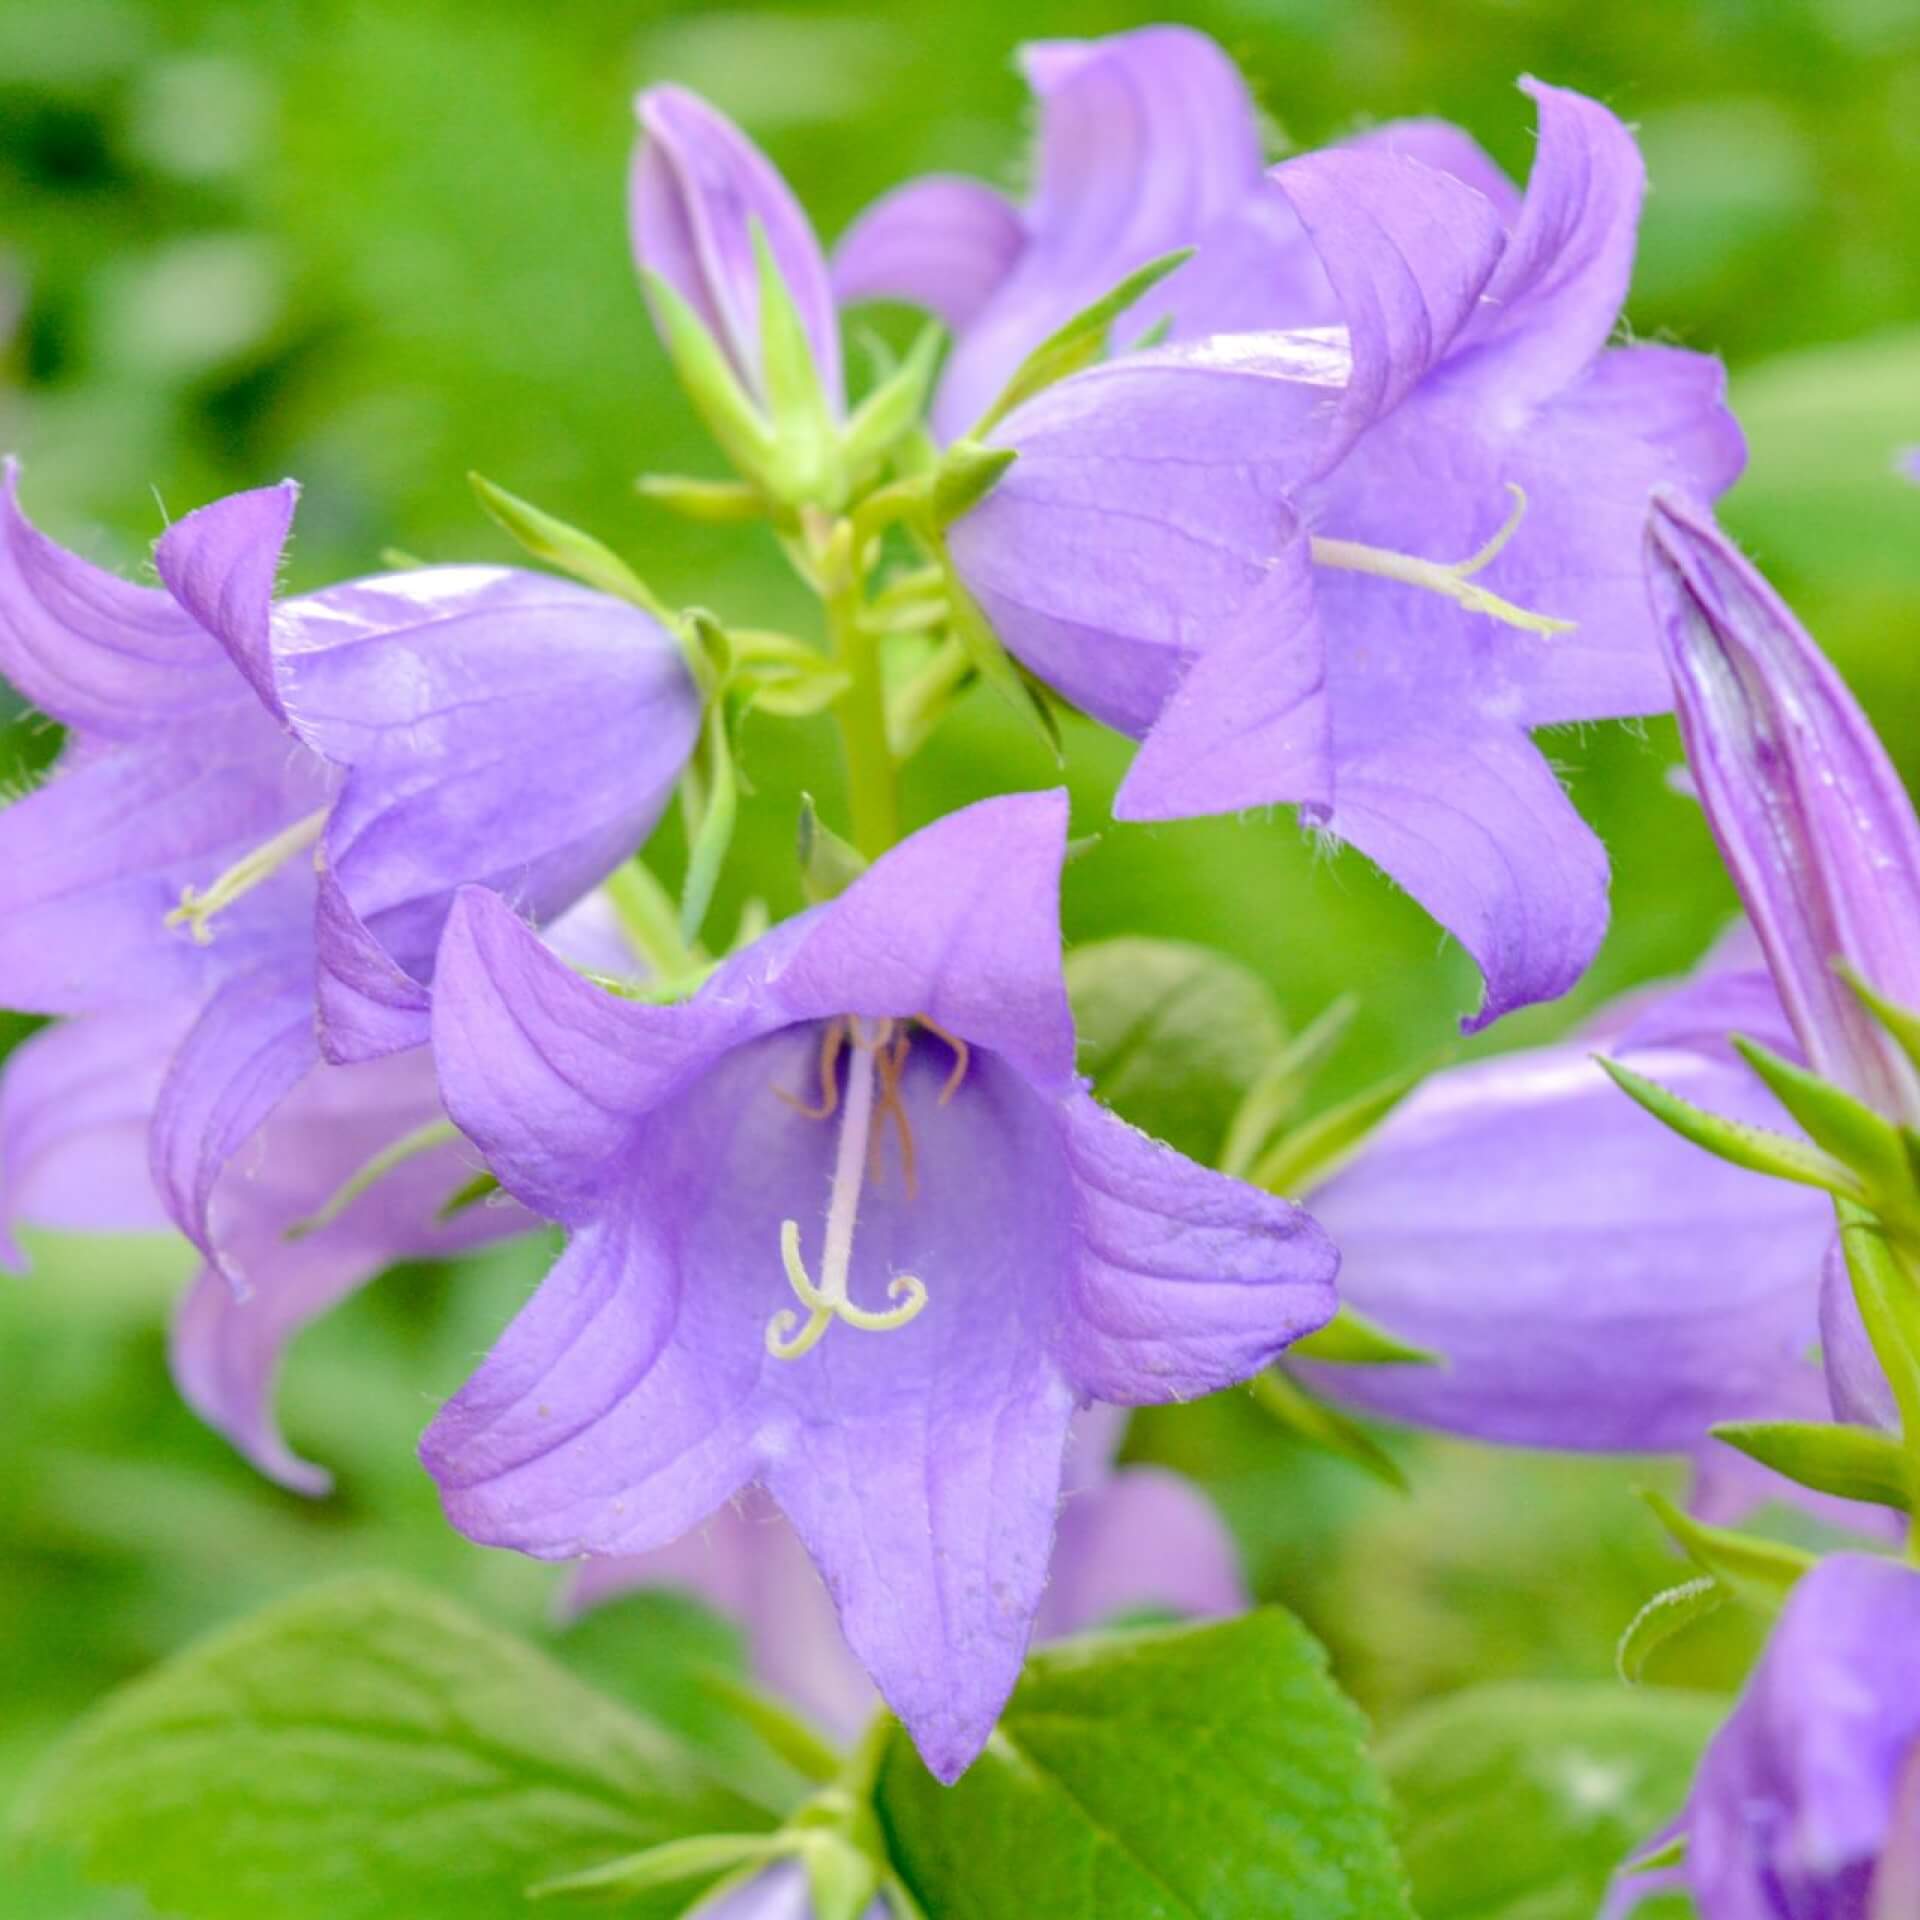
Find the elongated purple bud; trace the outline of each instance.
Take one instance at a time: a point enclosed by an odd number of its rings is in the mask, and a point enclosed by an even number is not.
[[[1700,507],[1667,492],[1654,499],[1649,526],[1647,568],[1656,621],[1675,685],[1677,712],[1692,774],[1720,849],[1765,951],[1784,1005],[1812,1067],[1890,1114],[1920,1122],[1920,1082],[1837,970],[1843,962],[1888,1000],[1920,1007],[1920,822],[1876,733],[1840,678],[1792,613]]]

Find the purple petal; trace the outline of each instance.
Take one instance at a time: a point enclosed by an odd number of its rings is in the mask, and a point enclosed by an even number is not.
[[[1825,1371],[1833,1419],[1874,1428],[1898,1436],[1901,1424],[1898,1406],[1861,1317],[1841,1242],[1836,1237],[1827,1249],[1822,1272],[1819,1333],[1821,1361]]]
[[[1630,281],[1646,172],[1631,133],[1606,107],[1577,93],[1527,79],[1520,83],[1538,104],[1539,134],[1535,160],[1507,248],[1486,288],[1486,305],[1469,336],[1503,391],[1515,408],[1553,393],[1579,373],[1605,346],[1615,327]]]
[[[1062,381],[1017,410],[994,434],[1020,456],[986,498],[948,531],[953,563],[1003,641],[1027,667],[1093,716],[1136,737],[1150,729],[1191,660],[1267,591],[1269,573],[1294,536],[1293,496],[1323,453],[1329,419],[1350,367],[1338,341],[1276,334],[1226,337],[1129,356]]]
[[[1484,1000],[1462,1029],[1475,1032],[1518,1006],[1557,997],[1575,984],[1593,957],[1608,924],[1608,870],[1604,849],[1571,805],[1542,754],[1523,733],[1489,728],[1479,735],[1409,732],[1354,753],[1336,734],[1335,804],[1323,824],[1337,837],[1359,848],[1462,942],[1486,979]]]
[[[1024,217],[1005,196],[979,182],[955,176],[927,176],[894,190],[863,212],[833,250],[831,267],[834,292],[843,305],[872,300],[897,300],[927,309],[956,334],[969,326],[1012,269],[1028,240]]]
[[[448,1145],[410,1156],[352,1201],[336,1219],[303,1238],[289,1239],[289,1229],[313,1216],[376,1155],[440,1116],[431,1059],[418,1052],[349,1069],[320,1066],[309,1073],[268,1119],[244,1168],[232,1167],[216,1189],[213,1206],[224,1255],[251,1283],[244,1301],[221,1273],[204,1269],[175,1314],[170,1345],[174,1378],[188,1404],[265,1473],[298,1493],[327,1492],[331,1476],[292,1452],[274,1418],[273,1395],[284,1352],[299,1331],[400,1259],[441,1257],[527,1228],[529,1218],[516,1207],[474,1207],[443,1223],[438,1211],[473,1172],[472,1152]]]
[[[229,662],[163,590],[134,585],[94,567],[46,537],[28,522],[17,503],[19,464],[9,457],[0,468],[0,673],[37,707],[70,728],[116,742],[140,738],[233,701],[239,692]]]
[[[1388,151],[1350,147],[1308,155],[1277,168],[1272,177],[1300,218],[1331,282],[1348,334],[1353,369],[1341,400],[1335,438],[1341,446],[1396,405],[1447,353],[1500,262],[1504,235],[1493,204],[1454,178]]]
[[[149,1177],[146,1143],[148,1117],[184,1024],[179,1015],[141,1009],[61,1022],[28,1037],[0,1065],[0,1269],[24,1272],[27,1262],[11,1233],[19,1225],[92,1233],[161,1229],[170,1224]]]
[[[1911,1071],[1833,968],[1845,959],[1882,993],[1904,1005],[1920,1005],[1920,824],[1878,737],[1844,684],[1782,602],[1701,511],[1671,495],[1654,505],[1648,544],[1649,586],[1675,688],[1683,740],[1702,802],[1811,1066],[1889,1112],[1920,1117],[1920,1087]]]
[[[992,1049],[1038,1081],[1061,1083],[1073,1072],[1074,1033],[1060,961],[1059,886],[1066,845],[1067,795],[1060,791],[1008,795],[974,804],[933,823],[881,858],[838,899],[810,918],[787,960],[771,976],[770,989],[795,1018],[829,1018],[848,1011],[869,1018],[925,1016],[973,1045]]]
[[[1316,611],[1313,571],[1306,540],[1298,537],[1278,559],[1245,608],[1207,644],[1149,731],[1114,801],[1114,816],[1123,820],[1178,819],[1287,802],[1330,802],[1332,774],[1330,725],[1325,692],[1325,651]]]
[[[1346,143],[1350,149],[1384,152],[1412,160],[1453,177],[1482,195],[1491,204],[1503,225],[1511,227],[1522,206],[1522,197],[1505,173],[1466,132],[1449,122],[1427,118],[1412,118],[1383,124]]]
[[[314,881],[310,860],[297,857],[214,919],[206,947],[165,921],[188,885],[204,888],[233,863],[327,801],[329,770],[299,749],[251,699],[242,699],[181,726],[106,752],[68,750],[45,785],[0,809],[0,1003],[34,1011],[76,1013],[128,1004],[174,1002],[203,995],[219,982],[309,938]]]
[[[1027,217],[1030,244],[952,353],[936,402],[933,425],[944,439],[964,431],[983,414],[1027,353],[1059,325],[1153,258],[1198,241],[1252,191],[1262,168],[1259,134],[1254,108],[1238,71],[1214,43],[1190,28],[1149,27],[1092,42],[1048,42],[1023,49],[1022,64],[1042,107],[1038,183]],[[1123,318],[1117,337],[1146,329],[1165,300]]]
[[[776,169],[734,125],[698,96],[678,87],[662,86],[640,93],[635,106],[642,130],[630,174],[630,228],[636,264],[663,277],[704,320],[751,391],[762,393],[758,271],[751,234],[758,224],[806,329],[829,400],[837,409],[843,402],[838,322],[827,267],[804,211]]]
[[[1175,1472],[1138,1465],[1120,1470],[1107,1482],[1067,1502],[1061,1512],[1047,1591],[1034,1629],[1037,1640],[1062,1637],[1110,1624],[1129,1613],[1164,1612],[1191,1618],[1227,1617],[1252,1604],[1232,1537],[1206,1496]]]
[[[155,548],[155,565],[172,595],[225,650],[234,666],[271,714],[285,719],[283,695],[276,673],[272,628],[274,589],[298,498],[298,484],[288,480],[275,487],[233,495],[199,509],[169,529]]]
[[[1508,1444],[1600,1451],[1694,1451],[1715,1421],[1785,1417],[1781,1383],[1800,1374],[1816,1336],[1816,1274],[1832,1221],[1824,1198],[1705,1157],[1621,1095],[1581,1045],[1518,1052],[1444,1072],[1425,1084],[1383,1125],[1357,1157],[1310,1197],[1315,1214],[1342,1249],[1341,1295],[1403,1338],[1442,1356],[1438,1367],[1302,1367],[1316,1387],[1369,1412]],[[1665,1048],[1629,1054],[1633,1067],[1718,1112],[1755,1124],[1779,1125],[1775,1104],[1736,1060]]]
[[[1763,968],[1747,964],[1751,933],[1741,922],[1736,965],[1723,969],[1719,959],[1731,943],[1719,943],[1695,979],[1631,1003],[1631,1013],[1609,1037],[1609,1050],[1623,1055],[1640,1050],[1678,1047],[1715,1057],[1731,1067],[1738,1062],[1729,1038],[1740,1033],[1798,1061],[1798,1045],[1770,976]]]
[[[231,1218],[215,1208],[216,1190],[229,1166],[276,1109],[318,1062],[311,961],[298,956],[231,979],[207,1004],[174,1057],[154,1110],[150,1148],[152,1178],[177,1226],[237,1290],[244,1290],[246,1277],[226,1247]]]
[[[1916,1742],[1908,1761],[1890,1821],[1888,1839],[1880,1858],[1873,1883],[1874,1905],[1869,1920],[1900,1920],[1920,1910],[1920,1740]]]
[[[1733,1714],[1711,1742],[1698,1772],[1685,1819],[1687,1880],[1704,1914],[1764,1920],[1775,1914],[1864,1915],[1871,1883],[1920,1747],[1920,1574],[1892,1562],[1844,1553],[1824,1560],[1798,1583]]]
[[[1191,1398],[1252,1377],[1291,1343],[1332,1318],[1338,1254],[1318,1225],[1292,1204],[1197,1165],[1127,1125],[1079,1092],[1067,1101],[1065,1138],[1079,1207],[1081,1242],[1063,1348],[1075,1384],[1089,1397],[1130,1406]]]
[[[316,999],[322,1054],[333,1064],[372,1061],[428,1043],[431,1037],[430,990],[397,962],[361,918],[330,867],[320,873],[315,922],[315,941],[319,964]]]

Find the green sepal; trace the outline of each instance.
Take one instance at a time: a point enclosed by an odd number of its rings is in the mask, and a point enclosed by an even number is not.
[[[1706,1574],[1661,1591],[1645,1603],[1622,1634],[1616,1648],[1616,1668],[1622,1680],[1631,1685],[1642,1684],[1647,1663],[1660,1648],[1692,1626],[1716,1614],[1729,1603],[1729,1593],[1716,1577]]]
[[[970,438],[981,438],[999,421],[1033,395],[1095,362],[1105,350],[1113,321],[1193,256],[1193,247],[1168,253],[1144,265],[1062,325],[1030,352],[981,421],[972,430]]]
[[[1676,1867],[1685,1861],[1688,1849],[1688,1835],[1680,1833],[1648,1852],[1635,1856],[1624,1863],[1620,1870],[1624,1874],[1633,1875]]]
[[[789,1837],[807,1878],[811,1920],[861,1920],[878,1892],[884,1868],[884,1843],[879,1840],[870,1804],[864,1808],[865,1824],[875,1829],[872,1850],[857,1843],[837,1828],[823,1827]]]
[[[1403,1341],[1349,1305],[1342,1304],[1328,1325],[1294,1343],[1288,1355],[1325,1364],[1356,1365],[1407,1365],[1430,1366],[1442,1363],[1439,1355]]]
[[[1851,1170],[1827,1153],[1785,1135],[1726,1118],[1699,1107],[1652,1080],[1601,1054],[1593,1057],[1621,1090],[1683,1138],[1738,1166],[1854,1200],[1867,1198],[1861,1183]]]
[[[680,786],[688,836],[688,862],[682,892],[679,926],[680,939],[691,947],[705,921],[733,837],[738,815],[738,784],[725,699],[716,699],[708,705],[698,748]]]
[[[790,1843],[777,1833],[698,1835],[675,1839],[595,1867],[538,1883],[526,1889],[529,1898],[539,1900],[558,1896],[627,1897],[687,1882],[700,1882],[699,1890],[689,1893],[689,1903],[719,1877],[745,1865],[760,1866],[790,1850]]]
[[[811,794],[803,794],[798,818],[796,853],[804,895],[811,906],[837,898],[865,872],[869,864],[864,854],[822,822]]]
[[[753,1729],[775,1755],[805,1779],[824,1786],[837,1778],[845,1765],[844,1755],[829,1745],[793,1712],[720,1668],[701,1671],[696,1684]]]
[[[743,524],[767,518],[768,504],[761,490],[738,481],[717,481],[671,474],[645,474],[636,479],[635,488],[645,498],[685,518],[705,524]]]
[[[1855,1300],[1871,1345],[1892,1392],[1901,1420],[1904,1448],[1909,1458],[1909,1485],[1920,1486],[1920,1287],[1912,1268],[1892,1244],[1882,1223],[1864,1210],[1844,1202],[1838,1207],[1842,1243]]]
[[[1410,1493],[1410,1484],[1397,1460],[1356,1421],[1308,1391],[1279,1368],[1269,1368],[1251,1381],[1253,1396],[1260,1406],[1300,1440],[1344,1459],[1400,1493]]]
[[[333,1192],[315,1212],[294,1222],[282,1232],[285,1240],[296,1243],[333,1224],[369,1189],[407,1160],[459,1139],[458,1130],[450,1120],[436,1120],[409,1131],[369,1158]]]
[[[1857,1097],[1742,1035],[1733,1035],[1732,1046],[1816,1144],[1858,1174],[1875,1198],[1877,1210],[1911,1212],[1914,1202],[1914,1168],[1899,1130]]]
[[[808,719],[826,711],[845,695],[852,683],[850,675],[823,662],[811,668],[761,670],[744,677],[739,684],[743,694],[743,710],[762,712],[781,719]]]
[[[771,492],[784,503],[838,508],[846,487],[839,459],[839,430],[816,365],[811,338],[774,257],[763,226],[755,220],[750,231],[757,269],[762,372],[774,445],[764,473]]]
[[[952,613],[952,632],[959,638],[975,671],[1032,726],[1058,765],[1064,765],[1064,753],[1057,719],[1043,694],[1009,654],[981,610],[949,567],[948,590]]]
[[[754,482],[763,482],[774,447],[769,423],[745,390],[726,354],[692,306],[657,272],[642,268],[641,276],[662,340],[680,382],[711,433],[738,471]]]
[[[1730,1597],[1765,1614],[1773,1614],[1802,1575],[1815,1564],[1813,1556],[1788,1546],[1697,1521],[1656,1490],[1641,1488],[1641,1496],[1690,1559],[1725,1588]]]
[[[1339,1044],[1359,1007],[1357,997],[1341,993],[1264,1066],[1248,1088],[1232,1118],[1218,1161],[1221,1170],[1236,1178],[1244,1176],[1279,1129],[1290,1122],[1301,1106],[1311,1079]]]
[[[701,957],[680,934],[678,910],[670,892],[637,855],[613,870],[603,883],[624,937],[645,964],[653,980],[670,979],[697,966]]]
[[[1719,1423],[1711,1428],[1713,1435],[1763,1465],[1801,1485],[1838,1497],[1912,1511],[1913,1493],[1905,1451],[1897,1442],[1874,1429],[1847,1425],[1784,1421]]]
[[[427,561],[405,549],[388,545],[380,550],[379,557],[382,567],[394,571],[410,571],[422,569],[429,565]]]
[[[454,1191],[438,1208],[435,1215],[435,1224],[445,1224],[489,1199],[501,1190],[501,1184],[497,1176],[486,1170],[474,1175]]]
[[[1260,1159],[1249,1176],[1252,1183],[1277,1194],[1295,1194],[1330,1176],[1356,1152],[1391,1112],[1429,1073],[1424,1065],[1388,1077],[1324,1112],[1280,1140]]]
[[[885,373],[848,419],[841,433],[841,457],[847,472],[861,479],[879,468],[923,418],[944,333],[939,324],[931,321],[916,337],[903,360]]]
[[[1920,1011],[1902,1005],[1880,994],[1847,962],[1836,962],[1836,970],[1842,979],[1896,1045],[1916,1072],[1920,1072]]]
[[[1018,458],[1017,449],[989,446],[964,438],[948,448],[935,471],[931,483],[930,510],[935,527],[943,532],[962,518],[988,494]]]

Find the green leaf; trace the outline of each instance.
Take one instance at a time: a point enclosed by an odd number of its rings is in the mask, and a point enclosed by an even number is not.
[[[1231,1118],[1266,1065],[1282,1052],[1286,1032],[1271,990],[1253,972],[1209,948],[1178,941],[1125,936],[1076,946],[1066,955],[1065,970],[1079,1035],[1079,1062],[1105,1103],[1133,1124],[1204,1164],[1213,1164]]]
[[[1904,1451],[1896,1441],[1870,1428],[1802,1422],[1746,1422],[1715,1425],[1712,1433],[1746,1455],[1803,1486],[1848,1499],[1875,1503],[1910,1512],[1913,1498]]]
[[[985,1753],[952,1789],[935,1784],[901,1735],[884,1760],[877,1800],[894,1862],[912,1894],[938,1920],[1004,1920],[1023,1914],[1054,1920],[1198,1920],[1199,1916],[1259,1916],[1259,1920],[1412,1920],[1388,1835],[1386,1798],[1367,1755],[1365,1721],[1329,1679],[1324,1652],[1291,1615],[1269,1608],[1224,1624],[1103,1636],[1052,1646],[1033,1656]]]
[[[1397,1073],[1324,1112],[1282,1138],[1257,1164],[1249,1178],[1272,1193],[1296,1194],[1335,1173],[1404,1098],[1428,1076],[1429,1066],[1423,1065]]]
[[[785,1843],[768,1833],[695,1835],[669,1841],[602,1865],[544,1881],[528,1889],[532,1897],[542,1899],[557,1896],[629,1896],[691,1882],[698,1883],[686,1889],[689,1903],[714,1882],[740,1867],[765,1863],[778,1855]]]
[[[1729,1603],[1729,1593],[1716,1578],[1704,1575],[1664,1590],[1646,1602],[1623,1633],[1616,1650],[1616,1666],[1622,1679],[1637,1686],[1644,1679],[1648,1662],[1665,1645],[1692,1626],[1715,1615]]]
[[[1300,1439],[1344,1459],[1400,1493],[1411,1491],[1405,1473],[1395,1458],[1356,1420],[1308,1391],[1281,1369],[1271,1369],[1255,1377],[1251,1384],[1254,1397],[1266,1411]]]
[[[1702,1571],[1719,1581],[1733,1598],[1768,1615],[1775,1612],[1802,1575],[1814,1565],[1813,1557],[1795,1548],[1697,1521],[1664,1495],[1643,1487],[1640,1494],[1675,1540]]]
[[[431,1592],[385,1577],[355,1577],[306,1591],[206,1640],[108,1700],[56,1751],[19,1820],[28,1835],[74,1847],[98,1879],[140,1886],[159,1908],[192,1920],[506,1920],[527,1913],[522,1888],[687,1835],[764,1829],[769,1816],[701,1773],[686,1752],[522,1643],[482,1624]]]
[[[1290,1347],[1289,1357],[1330,1364],[1355,1365],[1439,1365],[1442,1357],[1403,1341],[1349,1305],[1342,1304],[1329,1324]]]
[[[1146,264],[1066,322],[1030,352],[991,407],[967,438],[982,439],[991,427],[1034,394],[1093,363],[1105,352],[1112,322],[1192,257],[1192,247],[1170,252]]]
[[[1595,1055],[1597,1062],[1627,1095],[1684,1138],[1737,1166],[1799,1184],[1810,1185],[1840,1197],[1865,1199],[1863,1186],[1851,1170],[1828,1154],[1785,1135],[1738,1122],[1695,1105],[1652,1080],[1603,1055]]]
[[[1400,1838],[1421,1920],[1594,1920],[1613,1873],[1682,1808],[1700,1751],[1724,1717],[1727,1701],[1716,1695],[1660,1690],[1627,1691],[1612,1683],[1482,1686],[1441,1700],[1405,1720],[1381,1746],[1381,1759],[1401,1810]]]

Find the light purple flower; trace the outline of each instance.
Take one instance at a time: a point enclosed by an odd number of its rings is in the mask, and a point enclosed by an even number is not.
[[[1705,1920],[1904,1920],[1916,1910],[1913,1843],[1920,1797],[1920,1572],[1891,1562],[1847,1553],[1827,1559],[1804,1576],[1795,1588],[1733,1713],[1707,1749],[1677,1831],[1687,1842],[1683,1864],[1668,1874],[1626,1878],[1617,1887],[1615,1912],[1629,1911],[1635,1895],[1665,1883],[1687,1888]]]
[[[446,567],[386,575],[275,603],[271,594],[295,503],[292,484],[221,500],[174,525],[156,549],[163,588],[139,588],[100,572],[37,533],[19,512],[9,468],[0,517],[0,670],[71,734],[53,778],[0,813],[0,1003],[42,1012],[81,1013],[135,1004],[199,1007],[156,1106],[154,1172],[174,1220],[217,1261],[208,1206],[224,1165],[317,1060],[362,1061],[425,1042],[431,962],[455,886],[493,886],[538,921],[579,898],[643,839],[667,799],[698,728],[699,701],[672,640],[645,612],[564,581],[503,567]]]
[[[1205,1496],[1179,1475],[1150,1465],[1115,1469],[1111,1460],[1125,1423],[1096,1407],[1073,1421],[1066,1458],[1069,1476],[1044,1593],[1032,1627],[1036,1641],[1065,1637],[1131,1613],[1153,1611],[1197,1618],[1228,1616],[1251,1605],[1232,1538]],[[755,1676],[839,1739],[852,1741],[881,1703],[840,1632],[832,1600],[795,1532],[757,1488],[739,1497],[685,1537],[649,1554],[585,1560],[569,1583],[564,1607],[569,1618],[631,1591],[665,1587],[688,1592],[744,1627]]]
[[[1318,252],[1345,327],[1212,337],[1120,358],[1057,384],[1016,410],[990,437],[1021,457],[949,537],[956,567],[1000,636],[1026,666],[1096,717],[1144,740],[1115,808],[1120,817],[1162,819],[1285,802],[1374,859],[1464,942],[1488,980],[1476,1026],[1572,985],[1606,926],[1607,861],[1528,734],[1535,727],[1662,710],[1672,695],[1645,605],[1638,558],[1649,492],[1667,482],[1714,494],[1737,474],[1743,453],[1716,361],[1662,347],[1607,349],[1630,271],[1643,174],[1631,137],[1609,112],[1582,97],[1529,82],[1541,113],[1540,147],[1525,199],[1508,227],[1492,200],[1390,141],[1303,157],[1271,175]],[[1505,618],[1486,618],[1482,592],[1506,604]]]
[[[1811,1355],[1819,1337],[1820,1272],[1833,1224],[1826,1197],[1708,1158],[1622,1095],[1591,1056],[1596,1045],[1704,1106],[1753,1125],[1785,1125],[1776,1103],[1726,1044],[1731,1030],[1792,1047],[1764,972],[1713,971],[1669,994],[1635,997],[1575,1040],[1503,1055],[1436,1074],[1393,1113],[1351,1162],[1311,1194],[1314,1211],[1342,1249],[1342,1297],[1398,1335],[1441,1356],[1440,1366],[1300,1367],[1318,1389],[1368,1412],[1510,1445],[1598,1451],[1705,1453],[1710,1426],[1725,1420],[1802,1417],[1821,1396]]]
[[[1849,691],[1787,607],[1700,508],[1668,493],[1655,503],[1648,532],[1648,578],[1693,779],[1809,1064],[1892,1117],[1920,1121],[1920,1081],[1835,969],[1844,960],[1884,997],[1920,1008],[1920,822],[1876,734]]]
[[[844,401],[838,316],[824,258],[805,213],[773,165],[725,116],[685,88],[662,86],[642,92],[635,103],[642,130],[630,174],[630,229],[635,261],[642,270],[658,274],[700,317],[750,394],[767,399],[761,352],[759,277],[753,235],[756,226],[794,299],[831,407],[838,412]]]
[[[1289,1205],[1194,1165],[1104,1113],[1073,1074],[1074,1035],[1060,970],[1058,900],[1067,806],[1058,793],[988,800],[929,827],[878,861],[845,894],[749,947],[687,1004],[655,1007],[611,998],[555,964],[493,896],[463,892],[442,943],[434,1005],[435,1048],[447,1107],[517,1198],[573,1230],[568,1251],[481,1369],[434,1422],[422,1447],[454,1524],[475,1539],[553,1559],[644,1552],[678,1539],[750,1483],[762,1484],[796,1528],[832,1592],[846,1638],[940,1777],[953,1779],[978,1751],[1016,1675],[1044,1584],[1068,1423],[1077,1405],[1182,1399],[1247,1377],[1332,1312],[1335,1253],[1313,1222]]]

